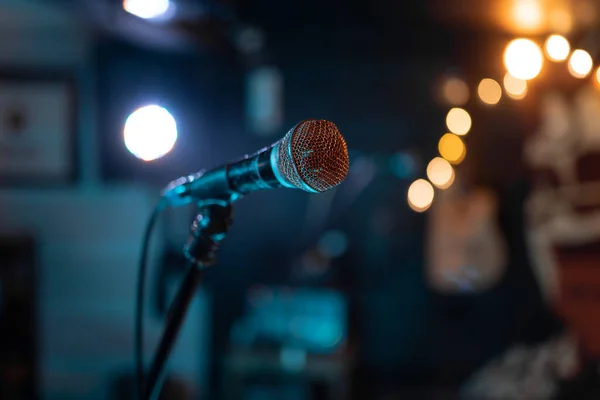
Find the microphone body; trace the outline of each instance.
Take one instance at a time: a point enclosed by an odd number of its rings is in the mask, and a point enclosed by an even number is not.
[[[333,122],[309,120],[301,122],[289,131],[284,138],[274,144],[238,161],[226,164],[211,170],[199,172],[173,181],[163,191],[163,200],[170,206],[180,206],[188,204],[194,201],[209,200],[230,202],[238,199],[244,195],[255,191],[279,188],[294,188],[313,193],[326,191],[341,183],[347,174],[349,165],[346,143]]]
[[[202,171],[176,180],[170,183],[163,192],[163,198],[172,206],[182,206],[196,200],[213,200],[234,201],[246,194],[261,190],[287,187],[294,188],[281,174],[277,169],[278,149],[279,142],[274,145],[263,149],[252,155],[247,155],[243,159],[206,171]]]

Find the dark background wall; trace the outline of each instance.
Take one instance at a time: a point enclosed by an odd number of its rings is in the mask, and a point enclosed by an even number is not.
[[[390,174],[389,158],[396,152],[417,153],[415,174],[424,170],[423,160],[435,156],[436,143],[444,127],[444,110],[435,103],[432,85],[450,63],[442,42],[434,51],[390,39],[391,33],[370,27],[352,43],[340,28],[334,36],[329,29],[306,29],[306,34],[295,34],[292,46],[288,32],[271,46],[265,60],[281,69],[284,79],[285,127],[309,117],[334,120],[347,140],[349,148],[372,160],[379,173],[366,189],[348,203],[350,187],[340,187],[322,229],[307,230],[305,218],[314,205],[305,194],[289,191],[258,193],[235,205],[235,226],[222,249],[220,265],[214,268],[205,281],[213,296],[213,384],[217,385],[220,360],[226,349],[231,323],[241,315],[246,290],[255,283],[303,285],[291,275],[294,262],[317,241],[324,228],[345,230],[350,237],[350,251],[334,264],[332,276],[319,284],[343,289],[351,303],[352,338],[359,344],[359,377],[363,383],[424,385],[428,384],[455,385],[483,362],[513,342],[543,336],[557,327],[545,315],[523,246],[521,207],[527,188],[512,179],[498,179],[484,171],[493,171],[499,161],[476,157],[472,166],[480,183],[492,185],[502,199],[500,221],[512,249],[508,270],[499,285],[483,295],[449,296],[432,293],[424,279],[424,243],[426,215],[412,213],[404,201],[409,180]],[[275,140],[257,137],[247,130],[244,120],[244,78],[248,69],[234,57],[181,57],[137,51],[110,43],[99,48],[100,103],[107,118],[103,136],[103,170],[106,180],[140,178],[159,182],[251,152]],[[156,90],[162,102],[176,110],[178,120],[183,121],[176,150],[154,165],[138,165],[123,151],[115,153],[126,110]],[[502,141],[505,150],[518,158],[520,141]],[[477,155],[477,147],[495,146],[484,140],[469,151]],[[415,40],[425,46],[432,45],[425,35]],[[138,70],[134,82],[131,78],[132,70]],[[380,228],[382,218],[388,226]]]

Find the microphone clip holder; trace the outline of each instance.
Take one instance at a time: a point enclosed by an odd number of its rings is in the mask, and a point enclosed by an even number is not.
[[[188,239],[183,251],[184,255],[189,263],[201,269],[214,265],[217,260],[217,252],[220,246],[220,242],[224,239],[229,228],[232,223],[232,207],[229,202],[225,205],[219,204],[202,204],[199,208],[199,212],[192,222]]]
[[[188,261],[187,273],[173,301],[166,318],[166,325],[148,374],[143,386],[142,400],[153,400],[158,398],[165,367],[172,349],[185,318],[188,309],[197,289],[204,271],[208,267],[214,265],[217,260],[217,253],[221,242],[225,237],[232,223],[232,207],[230,203],[202,201],[199,205],[199,210],[191,225],[189,237],[182,252]]]

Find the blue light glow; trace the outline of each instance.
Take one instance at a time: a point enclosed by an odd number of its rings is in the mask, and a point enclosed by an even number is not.
[[[339,257],[343,255],[347,250],[348,246],[348,240],[347,236],[344,232],[340,231],[329,231],[323,235],[321,239],[318,244],[318,248],[320,253],[328,257],[333,258]]]

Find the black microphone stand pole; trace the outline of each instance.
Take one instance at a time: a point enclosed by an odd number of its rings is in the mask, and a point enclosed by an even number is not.
[[[227,205],[209,204],[200,206],[199,212],[192,224],[189,239],[184,248],[184,254],[188,262],[188,271],[170,308],[167,317],[166,326],[148,374],[143,386],[142,400],[154,400],[159,396],[165,366],[182,325],[191,302],[194,296],[205,268],[216,263],[217,258],[216,254],[220,243],[225,237],[232,220],[232,207],[228,202]]]

